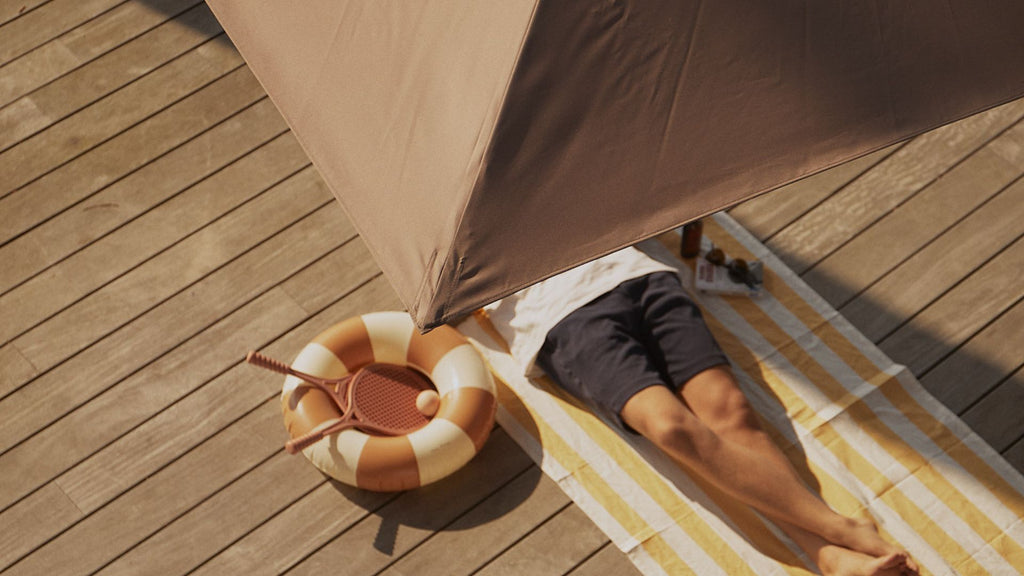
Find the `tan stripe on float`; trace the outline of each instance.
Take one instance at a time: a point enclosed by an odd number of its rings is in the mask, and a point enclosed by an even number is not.
[[[362,450],[356,470],[356,483],[358,487],[378,491],[395,491],[411,489],[420,486],[420,476],[414,449],[406,436],[392,437],[367,436],[367,441]]]
[[[307,433],[322,422],[338,418],[341,414],[332,400],[324,393],[317,389],[307,386],[302,386],[302,380],[289,375],[285,380],[281,398],[285,426],[291,437],[296,438]],[[306,345],[292,362],[292,366],[301,371],[327,378],[337,378],[348,374],[347,369],[331,350],[315,341]]]
[[[407,357],[407,361],[429,375],[440,359],[451,350],[463,344],[467,344],[467,340],[457,331],[449,326],[441,326],[426,334],[421,334],[414,330],[409,342]]]
[[[340,378],[350,373],[345,365],[341,362],[333,351],[314,341],[306,345],[298,354],[291,364],[295,369],[325,378]],[[282,392],[282,396],[301,384],[302,380],[293,376],[286,376]]]
[[[487,391],[476,388],[456,388],[445,395],[442,399],[441,405],[435,419],[442,419],[450,421],[463,430],[472,441],[476,451],[481,449],[493,426],[497,403],[495,396]]]
[[[316,337],[313,342],[321,345],[332,352],[344,365],[350,373],[362,367],[374,361],[373,351],[367,329],[360,317],[353,317],[330,328]]]

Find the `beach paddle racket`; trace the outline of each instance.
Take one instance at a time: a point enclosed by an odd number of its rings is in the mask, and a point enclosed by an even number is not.
[[[424,390],[433,389],[429,379],[417,371],[403,366],[384,363],[372,363],[345,377],[333,379],[317,377],[297,370],[288,365],[252,351],[247,355],[246,361],[254,365],[280,373],[296,377],[326,393],[332,400],[342,414],[339,418],[325,421],[305,434],[287,441],[284,448],[292,455],[326,436],[353,427],[371,434],[389,436],[405,435],[420,428],[429,422],[429,418],[420,412],[416,405],[416,398]]]

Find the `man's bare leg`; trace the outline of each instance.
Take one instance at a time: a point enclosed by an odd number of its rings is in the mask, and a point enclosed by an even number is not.
[[[905,552],[883,540],[872,523],[841,516],[808,490],[779,449],[761,429],[757,419],[728,369],[722,366],[702,372],[684,386],[680,398],[664,387],[647,388],[631,398],[622,411],[623,420],[675,459],[728,493],[778,522],[804,531],[827,541],[874,558],[885,558],[894,553],[906,557]],[[907,559],[908,567],[913,568],[913,563]]]

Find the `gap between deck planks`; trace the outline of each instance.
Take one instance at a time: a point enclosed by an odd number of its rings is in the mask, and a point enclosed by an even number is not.
[[[279,454],[282,429],[276,410],[276,378],[262,378],[240,363],[238,350],[262,341],[270,352],[284,358],[338,317],[398,304],[359,241],[346,234],[328,241],[300,228],[321,214],[320,228],[347,224],[334,208],[319,208],[288,228],[248,230],[246,215],[279,190],[240,192],[231,187],[291,144],[247,68],[230,68],[237,58],[204,7],[191,0],[149,2],[0,0],[0,35],[14,30],[17,43],[0,70],[19,77],[0,84],[0,160],[27,183],[0,193],[0,257],[24,255],[0,275],[0,303],[46,303],[33,312],[17,311],[20,327],[7,333],[14,341],[0,348],[0,410],[40,407],[42,413],[0,429],[10,448],[0,456],[0,468],[26,474],[1,488],[0,525],[0,559],[19,562],[12,571],[100,569],[100,573],[218,573],[256,568],[269,573],[288,568],[299,574],[349,561],[343,550],[358,549],[365,573],[411,574],[425,564],[444,574],[444,551],[455,556],[449,567],[492,574],[513,573],[526,566],[558,573],[595,573],[609,557],[621,567],[626,560],[498,430],[492,447],[459,480],[424,491],[385,497],[332,486],[300,460]],[[783,255],[810,271],[804,278],[827,283],[829,269],[871,254],[870,245],[902,240],[901,254],[882,269],[854,270],[854,287],[829,296],[851,311],[889,285],[894,299],[912,284],[915,263],[924,263],[930,250],[979,247],[978,229],[995,228],[984,244],[991,253],[954,273],[946,269],[932,299],[914,299],[883,335],[913,330],[915,319],[942,318],[956,308],[955,286],[969,281],[992,256],[991,274],[1008,286],[1016,277],[997,268],[1012,252],[1020,185],[1002,185],[1009,172],[996,155],[1019,167],[1020,142],[1012,134],[1017,102],[793,184],[782,201],[771,194],[733,209],[734,216],[753,215],[749,227],[764,240],[811,251]],[[948,400],[1019,468],[1024,467],[1024,446],[1017,432],[994,429],[1020,391],[1020,296],[1010,294],[983,318],[965,320],[954,339],[935,348],[923,381],[934,390],[955,393]],[[984,189],[953,225],[912,238],[893,237],[929,198],[955,198],[954,190],[969,185]],[[803,243],[793,240],[850,211],[859,227]],[[210,59],[228,75],[176,77],[177,69]],[[389,555],[370,546],[396,517],[404,518]],[[985,372],[967,396],[950,379]],[[316,245],[295,263],[285,262],[294,242]],[[582,544],[566,555],[563,531],[577,530]],[[296,479],[287,489],[260,500],[284,478]],[[878,189],[885,192],[882,206],[863,206]],[[470,555],[458,552],[482,538],[487,544]],[[228,190],[218,209],[201,203]],[[245,272],[265,276],[252,290]],[[999,174],[976,173],[986,165],[999,167]],[[296,189],[319,188],[308,179]],[[166,10],[162,24],[152,10]]]
[[[193,137],[234,114],[244,105],[254,102],[263,96],[261,91],[253,95],[245,89],[247,84],[256,85],[247,68],[240,68],[174,103],[84,152],[71,163],[63,162],[50,171],[0,199],[0,211],[10,216],[0,221],[0,243],[5,243],[19,234],[86,198],[166,153],[186,143]],[[252,98],[242,104],[237,99]],[[20,150],[18,145],[7,152]]]
[[[925,386],[1008,458],[1017,469],[1024,469],[1024,420],[1001,409],[1022,396],[1021,366],[1024,331],[1008,327],[1018,317],[1024,292],[1020,251],[1024,204],[1024,101],[1015,101],[914,139],[897,149],[888,149],[774,192],[731,210],[735,218],[746,224],[784,260],[804,271],[803,278],[895,361],[908,365]],[[852,236],[839,227],[824,227],[830,218],[861,221],[861,228]],[[894,208],[884,211],[869,206],[876,191]],[[769,211],[775,196],[786,195],[778,212]],[[826,238],[803,243],[816,229]]]
[[[5,65],[0,90],[0,150],[7,148],[14,142],[25,138],[162,66],[168,62],[220,33],[220,26],[197,0],[175,0],[173,4],[180,4],[182,13],[172,20],[166,21],[165,16],[137,2],[128,2]]]

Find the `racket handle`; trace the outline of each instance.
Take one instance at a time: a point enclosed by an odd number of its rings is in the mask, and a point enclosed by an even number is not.
[[[291,375],[292,369],[287,364],[263,355],[256,351],[249,351],[245,358],[246,362],[256,366],[286,375]]]
[[[325,422],[315,428],[309,432],[299,437],[288,440],[285,444],[285,450],[290,454],[297,454],[310,445],[318,441],[331,432],[331,428],[341,421],[340,418]]]

